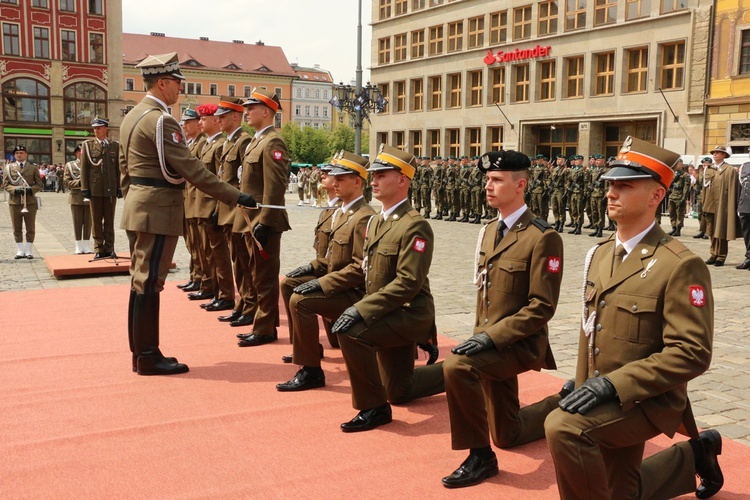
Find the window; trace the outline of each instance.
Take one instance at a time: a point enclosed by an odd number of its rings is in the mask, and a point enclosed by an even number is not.
[[[306,105],[305,108],[305,116],[310,116],[311,107],[308,105]]]
[[[382,19],[387,19],[391,17],[391,0],[379,0],[379,19],[384,20]]]
[[[49,8],[48,1],[49,0],[32,0],[32,7],[39,8],[45,8],[45,9]]]
[[[277,96],[279,100],[282,100],[282,88],[278,87],[274,87],[274,92]],[[327,91],[325,91],[324,99],[325,97],[327,100]]]
[[[304,91],[305,98],[310,98],[310,89],[308,88],[307,87]]]
[[[617,16],[617,0],[595,0],[595,10],[594,25],[597,26],[615,23]]]
[[[102,0],[88,0],[88,10],[89,14],[99,15],[103,15],[103,9]]]
[[[378,64],[386,64],[390,63],[390,59],[391,55],[390,52],[391,46],[391,42],[390,37],[378,39]]]
[[[407,5],[408,1],[406,0],[395,0],[395,15],[397,16],[402,15],[407,13]]]
[[[252,86],[245,85],[244,87],[243,85],[243,95],[245,98],[249,98],[252,93],[252,89],[253,90]]]
[[[531,38],[531,25],[532,21],[531,16],[531,6],[524,6],[513,9],[513,40],[519,40]]]
[[[529,64],[520,64],[513,67],[513,71],[514,87],[513,102],[517,103],[528,102],[529,100]]]
[[[468,48],[473,48],[482,47],[484,44],[484,40],[485,20],[484,16],[469,19],[468,42]]]
[[[441,25],[429,28],[429,55],[443,54],[443,26]]]
[[[398,113],[402,113],[406,111],[406,81],[399,81],[394,83],[394,92],[396,100],[395,103],[395,108],[394,112]]]
[[[675,43],[662,45],[661,50],[662,54],[661,63],[661,89],[668,90],[678,89],[683,87],[683,83],[685,60],[685,46],[684,42],[677,42]]]
[[[448,155],[457,157],[460,156],[460,129],[446,129],[446,137],[448,144]]]
[[[600,96],[603,95],[614,95],[614,78],[615,56],[614,52],[606,52],[608,53],[597,54],[594,56],[596,65],[595,72],[596,77],[595,84],[594,95]]]
[[[565,97],[570,98],[574,98],[583,97],[583,68],[584,60],[583,56],[579,56],[565,59],[565,72],[566,78],[565,82],[566,86],[565,93]]]
[[[316,89],[315,92],[315,97],[316,99],[320,99],[320,89]]]
[[[538,35],[540,36],[556,34],[558,30],[558,0],[551,0],[539,3],[539,11],[538,15],[539,19],[538,24]]]
[[[50,100],[48,87],[32,79],[24,78],[18,78],[4,82],[2,87],[3,115],[3,121],[10,122],[50,122],[49,111]]]
[[[505,67],[500,67],[490,69],[490,86],[491,90],[490,95],[490,100],[489,104],[493,105],[497,103],[501,104],[505,104]]]
[[[687,8],[687,0],[661,0],[661,13],[667,13],[685,9]]]
[[[424,30],[420,30],[416,31],[411,31],[411,58],[415,59],[424,57],[424,48],[425,44],[424,35]]]
[[[409,143],[411,146],[412,154],[419,157],[423,155],[422,136],[422,131],[410,131],[410,139]]]
[[[627,77],[625,93],[644,92],[647,90],[648,68],[648,47],[629,49],[625,51],[626,63],[626,73]]]
[[[218,94],[218,85],[214,83],[210,83],[212,84],[209,84],[209,95],[213,96],[217,96]]]
[[[386,132],[378,132],[376,136],[376,147],[379,148],[381,144],[384,144],[388,142],[388,133]]]
[[[461,75],[462,74],[458,73],[447,75],[449,90],[449,103],[448,108],[457,108],[461,107]]]
[[[229,84],[227,89],[227,93],[229,97],[234,97],[236,93],[236,89],[235,85],[231,84]]]
[[[442,108],[442,76],[435,76],[430,78],[430,109],[434,110]]]
[[[406,60],[407,56],[407,35],[406,33],[397,35],[394,36],[394,62],[398,62]]]
[[[59,11],[75,12],[75,1],[77,0],[59,0]]]
[[[556,69],[556,62],[553,60],[549,61],[544,61],[539,63],[539,100],[543,101],[555,99]]]
[[[61,33],[62,60],[67,61],[76,61],[77,58],[76,53],[76,39],[74,31],[66,30],[62,30]]]
[[[395,131],[393,132],[392,133],[392,139],[393,144],[392,145],[397,148],[403,150],[405,145],[404,141],[405,135],[403,131]]]
[[[104,39],[103,34],[97,33],[89,33],[89,62],[93,63],[104,64]]]
[[[20,41],[19,28],[18,24],[2,23],[3,31],[3,55],[18,56],[20,55]]]
[[[411,111],[423,111],[423,102],[424,96],[423,81],[421,78],[411,80],[412,107]]]
[[[467,73],[467,78],[469,85],[469,106],[482,106],[482,94],[483,88],[482,81],[483,75],[481,69],[476,71],[471,71]]]
[[[746,30],[743,30],[741,34],[740,49],[740,55],[738,73],[742,75],[750,74],[750,29]]]
[[[385,100],[385,101],[389,101],[390,99],[390,93],[389,91],[390,87],[388,83],[383,83],[377,85],[380,91],[380,93]],[[385,113],[389,112],[388,104],[386,104],[385,109],[384,107],[383,113]]]
[[[565,30],[568,31],[586,28],[585,27],[586,21],[586,0],[565,0],[566,4],[566,9]]]
[[[433,158],[441,154],[440,130],[429,130],[427,131],[429,143],[429,155]]]
[[[507,42],[507,11],[500,11],[502,12],[490,13],[490,45],[494,45]]]
[[[126,78],[126,91],[134,91],[134,79],[132,78]]]
[[[34,56],[37,58],[43,58],[47,59],[50,57],[49,46],[49,29],[41,27],[34,27],[33,31],[34,35]]]
[[[626,0],[626,20],[630,20],[648,16],[650,12],[651,8],[651,0]]]
[[[448,52],[453,52],[462,50],[463,46],[463,20],[458,22],[450,23],[448,25]]]
[[[105,90],[93,84],[84,82],[72,84],[64,88],[64,96],[63,96],[65,115],[65,124],[89,125],[96,116],[106,116],[107,103],[107,99]]]
[[[282,113],[279,112],[275,114],[274,119],[274,127],[277,128],[281,128],[282,126]]]
[[[186,93],[192,95],[201,95],[202,93],[202,84],[200,83],[187,83],[186,88]]]
[[[5,138],[5,151],[12,151],[16,145],[24,145],[27,149],[28,157],[29,161],[33,161],[37,163],[52,163],[52,140],[43,138],[33,138],[13,137],[6,135]]]
[[[495,126],[493,127],[488,127],[487,130],[488,145],[490,151],[498,151],[502,148],[503,144],[503,128]]]
[[[469,157],[478,156],[481,154],[481,128],[466,128],[466,141],[469,147],[468,154]]]
[[[412,0],[412,11],[414,11],[421,10],[425,8],[425,1],[427,0]]]
[[[295,116],[301,116],[301,105],[296,105],[295,108]]]
[[[313,115],[314,117],[318,117],[319,115],[319,106],[314,106],[313,109]]]

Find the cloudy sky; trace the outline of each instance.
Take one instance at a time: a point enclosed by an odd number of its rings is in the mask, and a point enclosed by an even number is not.
[[[163,2],[152,0],[123,0],[123,29],[125,33],[147,34],[151,32],[163,32],[166,36],[193,38],[204,36],[217,41],[243,40],[247,43],[254,43],[261,39],[266,45],[281,46],[289,62],[310,67],[317,64],[331,72],[334,80],[347,82],[355,78],[357,58],[356,49],[356,39],[358,15],[358,0],[274,0],[268,1],[246,0],[183,0],[176,2]],[[371,0],[362,0],[362,55],[363,83],[368,82],[370,61],[370,36]]]

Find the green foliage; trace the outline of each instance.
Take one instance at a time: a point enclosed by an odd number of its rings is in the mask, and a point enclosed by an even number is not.
[[[282,127],[280,132],[286,143],[293,161],[298,163],[317,164],[326,162],[335,154],[343,149],[354,153],[355,139],[355,130],[346,125],[336,125],[333,130],[326,128],[300,127],[298,123],[288,122]],[[369,135],[364,132],[361,145],[363,154],[369,150]]]
[[[354,152],[355,144],[355,132],[351,127],[341,124],[334,126],[334,127],[329,136],[328,141],[329,150],[334,154],[339,151],[344,150],[351,152]]]

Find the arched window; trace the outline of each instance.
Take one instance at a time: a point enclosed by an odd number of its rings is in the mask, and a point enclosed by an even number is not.
[[[297,98],[301,98],[302,96],[302,89],[298,88],[297,90],[296,88],[296,96]]]
[[[310,96],[310,91],[309,89],[305,89],[305,98],[309,98]]]
[[[328,99],[328,92],[329,91],[325,90],[323,92],[323,99]]]
[[[29,78],[17,78],[5,82],[2,87],[3,107],[3,119],[7,122],[17,122],[50,123],[49,109],[50,103],[48,86]]]
[[[321,90],[317,89],[315,91],[315,97],[316,99],[320,99],[320,91]]]
[[[98,86],[90,83],[81,82],[67,86],[64,91],[65,124],[72,124],[89,125],[96,116],[106,116],[106,94],[105,90]]]

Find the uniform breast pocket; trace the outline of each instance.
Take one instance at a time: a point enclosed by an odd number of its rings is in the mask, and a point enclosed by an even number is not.
[[[376,270],[376,274],[382,276],[391,276],[395,275],[398,256],[398,244],[392,243],[380,243],[376,249],[377,257],[377,261],[373,266],[373,270]]]
[[[244,163],[251,164],[256,164],[260,163],[261,159],[261,151],[256,150],[251,152],[243,159]]]
[[[527,262],[518,260],[503,259],[489,265],[497,268],[495,273],[488,267],[492,280],[492,287],[496,287],[496,291],[513,294],[524,294],[528,293],[528,283]]]
[[[650,344],[662,336],[661,314],[659,314],[659,302],[658,297],[634,294],[620,294],[617,298],[616,303],[615,332],[614,337],[618,339],[636,343]]]
[[[350,238],[344,235],[337,235],[330,240],[329,247],[331,250],[330,261],[340,263],[345,262],[347,263],[351,261],[351,254],[352,254]]]

